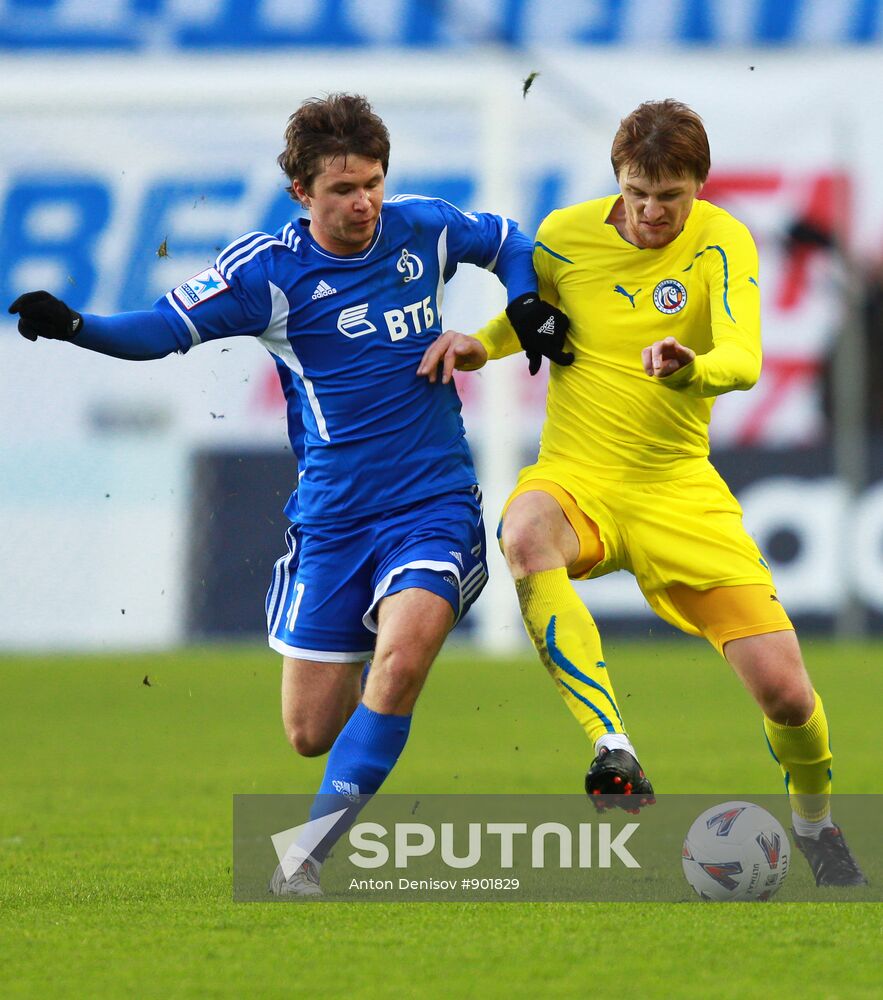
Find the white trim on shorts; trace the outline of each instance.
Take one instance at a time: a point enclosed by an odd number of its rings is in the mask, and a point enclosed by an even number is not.
[[[359,652],[322,651],[290,646],[271,634],[268,638],[268,645],[279,653],[291,657],[325,663],[360,663],[371,659],[374,654],[373,650]]]
[[[299,537],[295,526],[291,525],[286,529],[285,536],[288,552],[277,559],[274,565],[271,587],[267,600],[267,609],[266,614],[268,635],[272,636],[279,626],[286,604],[284,599],[288,587],[292,560],[297,556],[299,559]]]
[[[377,625],[372,614],[380,601],[385,595],[393,579],[408,569],[426,569],[440,573],[449,572],[453,573],[457,580],[459,607],[455,617],[455,621],[460,619],[463,608],[463,591],[459,568],[458,564],[431,560],[418,560],[394,568],[376,586],[372,602],[362,618],[363,625],[371,632],[377,634]]]

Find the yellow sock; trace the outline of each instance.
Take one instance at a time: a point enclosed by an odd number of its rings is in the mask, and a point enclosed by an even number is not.
[[[826,817],[830,809],[831,775],[831,755],[827,720],[820,697],[815,692],[815,705],[812,715],[804,724],[797,726],[780,725],[764,717],[764,729],[772,752],[782,769],[792,808],[799,817],[816,822]]]
[[[566,569],[562,568],[531,574],[515,582],[523,620],[529,636],[568,707],[593,743],[606,733],[623,733],[624,729],[604,660],[598,631],[594,621],[569,580]]]

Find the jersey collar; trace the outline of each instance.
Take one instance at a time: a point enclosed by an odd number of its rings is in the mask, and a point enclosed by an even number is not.
[[[313,238],[309,229],[309,219],[299,217],[297,224],[302,242],[308,248],[320,256],[333,261],[343,263],[364,261],[370,256],[379,242],[383,226],[383,212],[381,211],[372,241],[364,251],[353,255],[337,255],[321,247]]]

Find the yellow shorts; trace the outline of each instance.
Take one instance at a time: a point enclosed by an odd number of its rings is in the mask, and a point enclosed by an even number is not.
[[[620,482],[596,479],[580,466],[546,460],[523,469],[503,513],[516,496],[536,489],[554,496],[580,540],[579,556],[567,570],[572,579],[596,578],[621,569],[631,571],[650,606],[662,618],[688,634],[703,636],[722,654],[724,643],[737,638],[794,628],[779,601],[767,563],[742,524],[742,508],[711,464],[702,471],[679,479],[660,482]]]

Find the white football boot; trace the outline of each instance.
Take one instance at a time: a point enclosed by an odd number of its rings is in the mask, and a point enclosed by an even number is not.
[[[286,880],[281,864],[276,867],[268,887],[268,891],[278,897],[318,897],[324,895],[320,883],[319,873],[321,865],[308,858],[304,860],[291,876]]]

